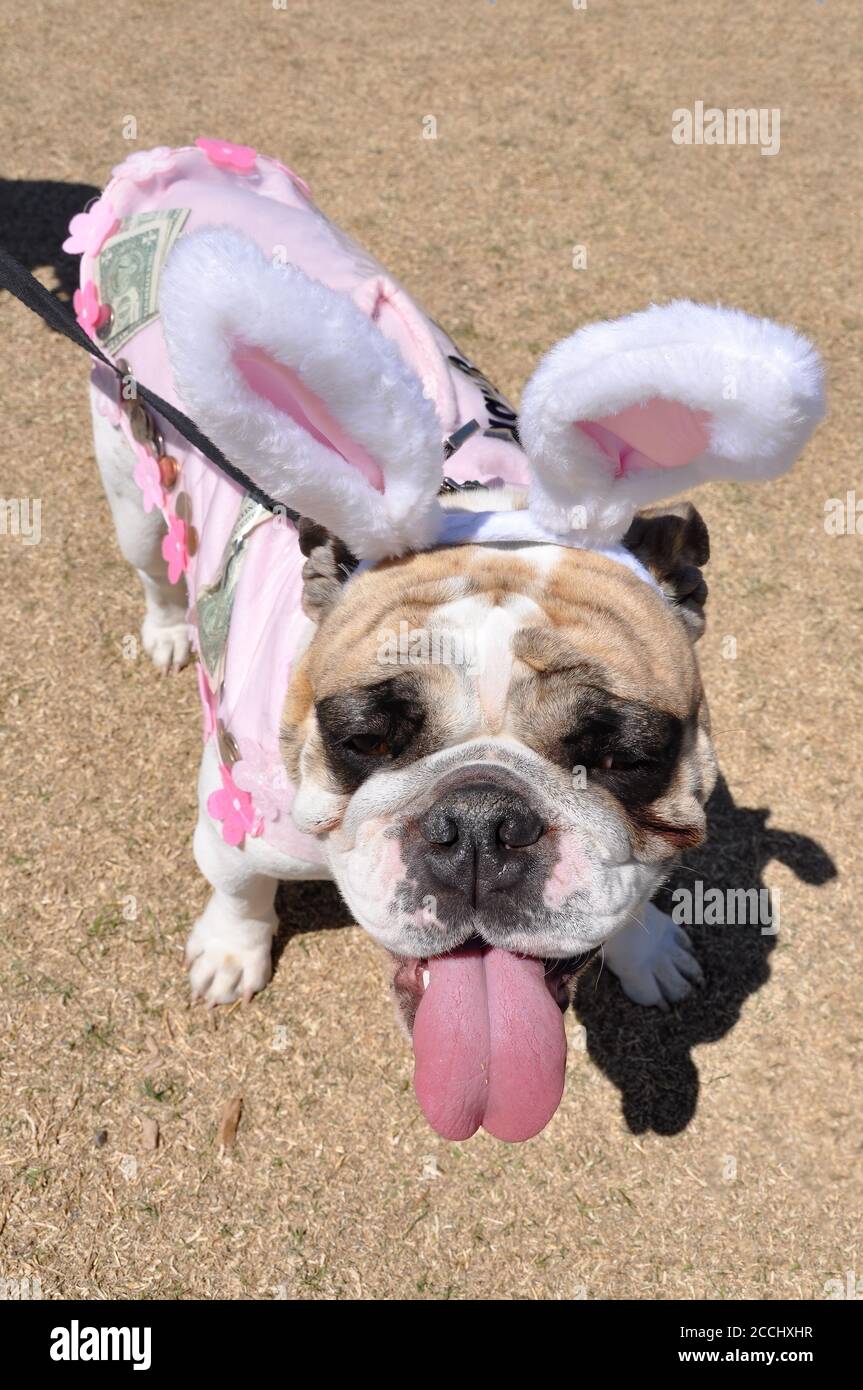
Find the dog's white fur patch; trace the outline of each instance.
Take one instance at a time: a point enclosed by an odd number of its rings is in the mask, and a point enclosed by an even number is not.
[[[691,943],[685,930],[649,901],[633,916],[637,919],[609,939],[603,949],[604,961],[618,978],[626,995],[638,1004],[664,1009],[688,996],[693,985],[703,983],[703,973],[692,951]]]

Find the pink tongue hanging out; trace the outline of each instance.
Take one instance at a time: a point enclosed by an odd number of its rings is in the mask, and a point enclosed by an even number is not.
[[[460,950],[428,960],[429,982],[418,1009],[413,1032],[416,1095],[427,1120],[441,1136],[454,1140],[469,1138],[481,1125],[500,1140],[523,1141],[539,1133],[553,1116],[563,1093],[566,1058],[566,1038],[562,1013],[545,984],[543,962],[491,947]]]

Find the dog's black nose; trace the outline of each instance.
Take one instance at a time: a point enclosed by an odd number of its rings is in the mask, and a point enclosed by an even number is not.
[[[486,894],[515,888],[529,871],[532,859],[530,850],[543,836],[545,826],[526,801],[513,791],[485,783],[466,784],[445,794],[420,818],[419,827],[426,844],[425,858],[432,876],[442,887],[455,890],[476,906]]]

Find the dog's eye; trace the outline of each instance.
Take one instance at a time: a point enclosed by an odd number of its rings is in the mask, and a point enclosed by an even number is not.
[[[625,773],[654,766],[663,759],[651,750],[630,748],[620,745],[616,739],[612,739],[604,729],[597,733],[575,736],[568,740],[569,752],[575,766],[581,766],[593,771]]]
[[[601,756],[595,765],[597,770],[623,772],[640,770],[657,766],[662,762],[662,758],[645,755],[639,756],[623,752],[610,752]]]
[[[601,770],[627,771],[650,764],[651,759],[646,757],[642,758],[616,750],[603,755],[596,766]]]
[[[351,737],[345,741],[345,746],[351,751],[364,756],[384,756],[390,752],[389,742],[379,734],[373,733],[365,733]]]

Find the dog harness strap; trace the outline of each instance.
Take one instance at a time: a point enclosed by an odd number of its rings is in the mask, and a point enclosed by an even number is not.
[[[120,382],[126,378],[123,370],[108,358],[53,294],[8,253],[0,247],[0,288],[7,290],[49,325],[110,369]],[[135,390],[142,399],[162,416],[194,447],[227,476],[243,488],[251,502],[296,524],[301,515],[284,504],[275,501],[229,460],[189,417],[135,379]],[[571,545],[571,540],[545,532],[530,523],[527,513],[449,513],[445,515],[444,530],[438,544],[514,542],[518,540]],[[443,457],[446,461],[469,439],[480,431],[479,423],[472,418],[443,441]],[[655,581],[638,561],[621,546],[598,547],[611,558],[623,563],[642,579],[656,587]],[[475,481],[458,483],[444,476],[440,491],[472,490],[484,485]]]
[[[122,381],[124,377],[122,370],[106,356],[55,296],[6,251],[0,248],[0,288],[7,290],[29,309],[43,319],[51,328],[65,336],[111,370]],[[296,523],[300,515],[267,495],[254,481],[227,459],[217,447],[188,416],[135,379],[135,390],[142,399],[169,422],[190,444],[249,494],[253,501],[282,517],[286,517]]]
[[[5,289],[50,326],[111,370],[121,381],[125,379],[122,369],[107,357],[55,296],[6,251],[0,248],[0,288]],[[240,469],[232,463],[189,417],[145,386],[135,378],[136,393],[218,468],[246,491],[252,501],[281,517],[297,523],[301,515],[285,505],[274,500]],[[448,460],[480,427],[476,420],[470,420],[443,441],[443,458]]]

